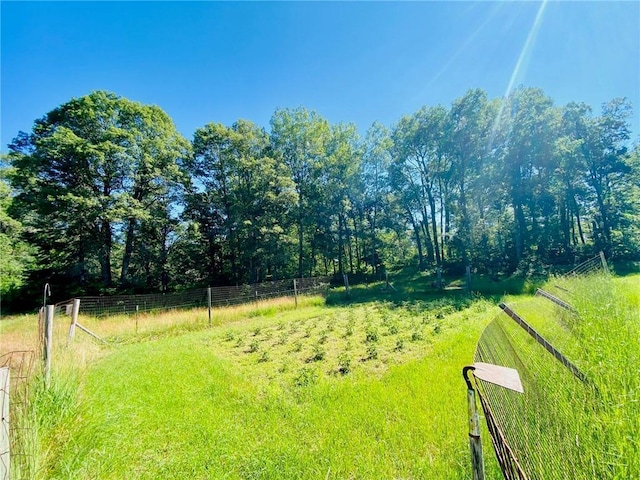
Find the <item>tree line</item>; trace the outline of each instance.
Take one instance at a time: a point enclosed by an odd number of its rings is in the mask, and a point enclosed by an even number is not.
[[[568,264],[600,250],[617,258],[638,259],[640,252],[640,156],[638,146],[629,148],[631,105],[624,99],[612,99],[597,115],[584,102],[557,106],[541,89],[520,87],[505,98],[489,99],[483,90],[473,89],[447,107],[427,105],[388,128],[376,122],[360,137],[355,124],[331,124],[318,113],[302,107],[275,110],[268,131],[245,119],[228,126],[212,122],[196,130],[190,142],[183,137],[163,110],[102,91],[72,99],[36,120],[30,133],[19,132],[4,157],[0,186],[1,292],[10,298],[36,291],[48,280],[69,294],[167,291],[205,285],[235,284],[285,278],[342,273],[377,273],[382,266],[414,264],[423,269],[463,270],[468,264],[482,272],[511,273],[531,265]]]

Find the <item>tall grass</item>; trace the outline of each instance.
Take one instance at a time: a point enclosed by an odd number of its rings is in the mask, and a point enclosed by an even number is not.
[[[586,375],[586,383],[579,381],[562,365],[509,319],[493,322],[487,332],[491,342],[484,340],[485,349],[501,351],[502,362],[520,370],[526,394],[520,398],[487,386],[489,395],[504,427],[514,433],[510,438],[521,462],[535,478],[640,478],[640,459],[637,440],[640,436],[640,407],[638,403],[640,390],[640,358],[639,353],[640,325],[638,296],[639,278],[614,279],[606,275],[591,275],[587,277],[553,279],[545,288],[554,290],[577,309],[575,313],[569,313],[540,298],[515,301],[514,309],[522,316]],[[511,343],[512,349],[491,347]]]

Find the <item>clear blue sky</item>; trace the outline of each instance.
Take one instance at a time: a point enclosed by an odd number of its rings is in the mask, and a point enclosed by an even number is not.
[[[388,126],[424,105],[448,105],[471,88],[481,87],[492,99],[521,84],[542,88],[559,106],[571,101],[585,101],[599,113],[601,104],[615,97],[628,97],[634,108],[632,127],[634,141],[640,133],[640,2],[489,2],[331,3],[95,2],[1,2],[1,131],[2,151],[19,130],[30,131],[33,121],[65,101],[102,88],[133,100],[162,107],[173,119],[180,131],[190,140],[195,129],[210,122],[229,124],[242,117],[267,128],[275,108],[304,106],[316,110],[331,122],[355,122],[363,133],[375,119]]]

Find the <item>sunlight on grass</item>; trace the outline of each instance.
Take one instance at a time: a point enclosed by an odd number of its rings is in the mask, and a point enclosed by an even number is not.
[[[342,298],[325,307],[323,297],[302,298],[296,310],[293,298],[216,310],[209,330],[207,310],[171,313],[138,319],[138,333],[131,317],[79,320],[111,343],[104,347],[80,333],[70,349],[64,348],[69,323],[57,322],[54,380],[50,391],[44,391],[36,379],[30,416],[35,478],[117,479],[124,478],[273,478],[313,479],[320,478],[470,478],[465,389],[460,370],[472,361],[477,341],[484,328],[500,311],[493,303],[476,296],[420,297],[403,300],[393,292],[381,292],[377,300],[350,303]],[[627,439],[638,438],[638,377],[638,277],[603,280],[596,294],[589,280],[551,280],[572,294],[567,300],[577,308],[579,316],[561,313],[538,298],[517,296],[509,298],[540,332],[558,345],[599,384],[603,403],[594,422],[607,446],[604,456],[617,459],[623,479],[638,475],[636,444]],[[485,432],[487,478],[501,477]],[[31,330],[32,320],[16,317],[4,330],[19,338],[19,323]],[[363,292],[372,297],[379,285]]]

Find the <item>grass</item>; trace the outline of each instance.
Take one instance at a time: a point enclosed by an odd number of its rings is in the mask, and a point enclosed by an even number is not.
[[[640,390],[640,357],[638,353],[640,330],[639,277],[613,279],[606,275],[594,275],[584,278],[553,278],[546,287],[574,306],[577,313],[570,313],[541,298],[516,298],[509,302],[512,308],[557,348],[586,375],[586,383],[581,382],[505,315],[493,322],[485,334],[490,336],[486,346],[512,344],[513,350],[501,348],[499,363],[519,369],[525,390],[524,396],[512,395],[488,385],[487,392],[498,404],[498,411],[509,411],[519,419],[519,423],[511,425],[515,434],[509,437],[521,463],[533,478],[640,478],[640,458],[637,440],[640,436],[640,406],[638,402]]]
[[[463,387],[459,379],[461,366],[467,363],[481,324],[477,322],[475,334],[452,317],[447,340],[435,346],[421,345],[430,353],[412,361],[376,358],[376,366],[364,360],[366,342],[357,319],[354,343],[348,376],[336,372],[345,348],[341,336],[341,325],[335,325],[335,336],[328,334],[325,357],[312,359],[318,336],[327,323],[336,317],[308,319],[316,324],[312,338],[299,353],[288,353],[295,338],[278,349],[269,349],[269,361],[260,362],[260,354],[274,339],[266,339],[270,330],[279,328],[277,324],[267,326],[257,335],[260,346],[256,350],[234,346],[223,332],[198,332],[154,342],[129,345],[103,359],[86,374],[79,413],[84,421],[72,424],[73,441],[61,445],[45,478],[446,478],[465,478],[467,469]],[[236,334],[254,338],[253,328],[232,327]],[[353,314],[360,318],[368,314],[357,309]],[[80,451],[77,444],[92,446]],[[371,311],[369,321],[378,320]]]
[[[494,302],[453,289],[440,293],[428,291],[428,278],[411,275],[386,290],[384,283],[352,287],[351,300],[341,291],[330,293],[325,306],[323,298],[309,297],[295,309],[293,299],[216,311],[213,328],[208,329],[207,311],[175,312],[166,317],[139,318],[137,334],[131,318],[83,319],[81,323],[107,339],[109,346],[100,346],[80,333],[71,349],[57,349],[53,385],[47,392],[36,381],[31,416],[32,465],[28,467],[32,478],[65,479],[174,478],[269,479],[470,478],[465,389],[460,369],[472,362],[476,343],[486,325],[500,313]],[[594,438],[615,478],[640,478],[637,440],[640,436],[638,400],[638,276],[601,283],[601,292],[594,296],[589,281],[560,285],[573,291],[570,301],[580,312],[579,320],[567,315],[558,322],[548,321],[555,312],[535,298],[516,296],[508,298],[544,335],[558,343],[589,376],[598,380],[603,402],[593,420],[597,434]],[[32,320],[17,317],[2,326],[16,344],[22,343],[20,333]],[[502,478],[484,435],[487,478]],[[67,327],[61,321],[57,338],[64,339]]]

